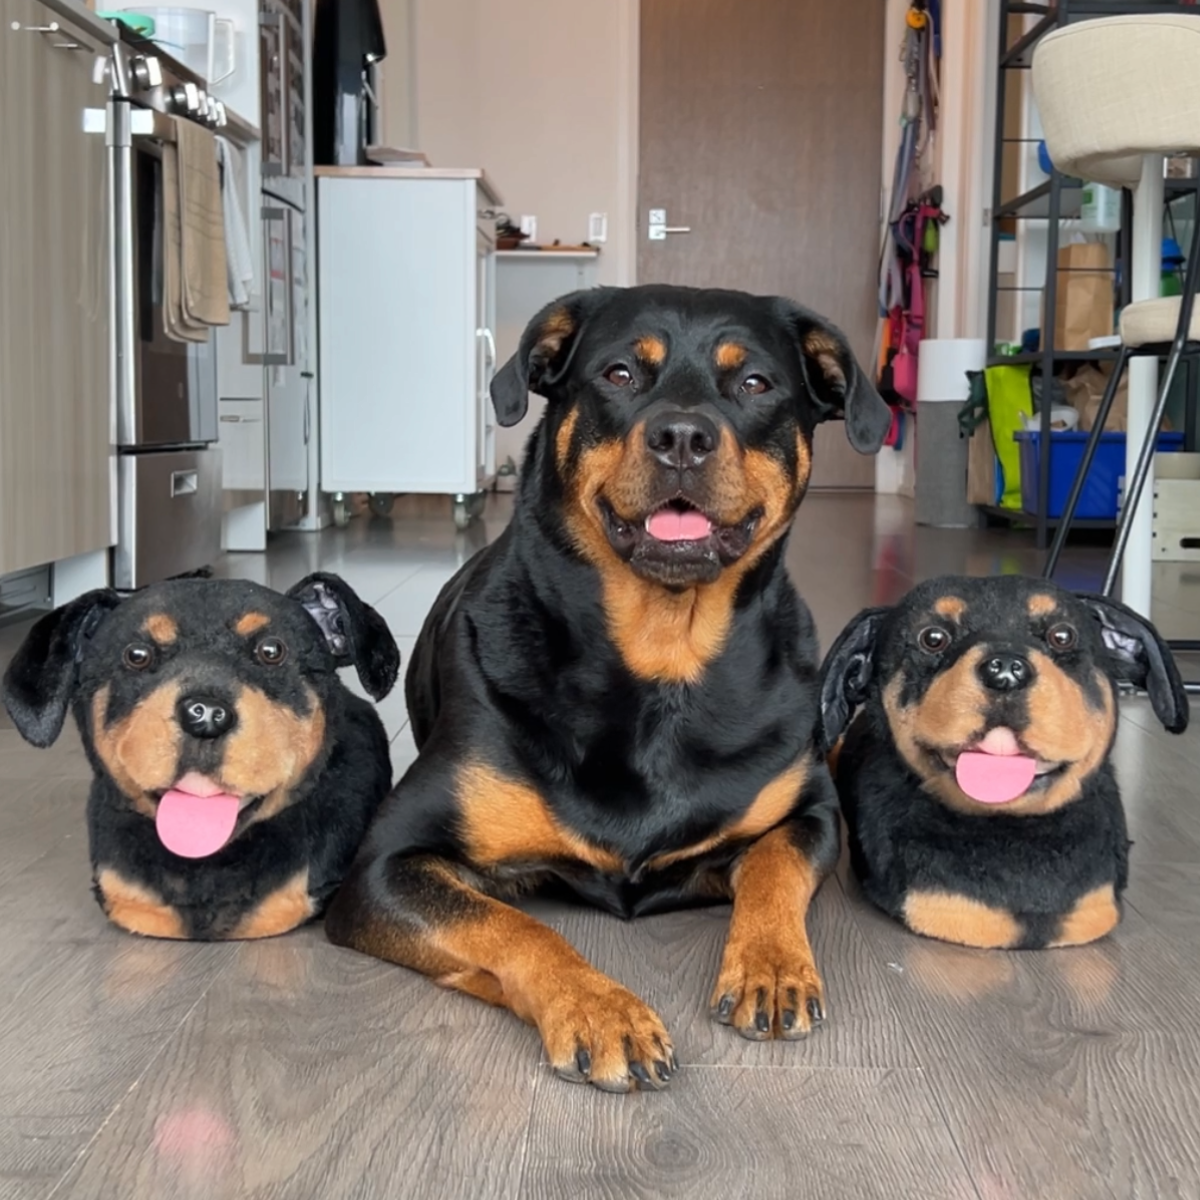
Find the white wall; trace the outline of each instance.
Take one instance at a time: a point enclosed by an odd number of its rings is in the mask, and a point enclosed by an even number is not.
[[[483,166],[504,198],[503,208],[516,220],[524,213],[537,216],[539,241],[583,242],[590,212],[608,213],[609,235],[597,272],[600,283],[632,283],[635,268],[637,29],[638,0],[381,0],[389,51],[383,67],[384,136],[389,143],[419,147],[438,166]]]
[[[989,241],[983,213],[991,207],[991,148],[994,119],[996,9],[980,0],[943,0],[943,44],[941,116],[928,181],[943,186],[944,208],[951,220],[942,230],[938,261],[939,277],[931,336],[940,338],[983,337],[986,325]],[[890,190],[900,133],[899,121],[905,86],[904,72],[896,53],[885,57],[883,166],[885,187]],[[883,450],[877,458],[876,490],[911,495],[916,481],[911,424],[904,451]],[[898,47],[904,32],[908,0],[886,0],[887,46]]]

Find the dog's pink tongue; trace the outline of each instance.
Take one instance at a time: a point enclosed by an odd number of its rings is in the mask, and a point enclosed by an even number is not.
[[[1026,792],[1036,776],[1037,760],[1021,753],[1016,737],[1010,729],[999,727],[990,731],[974,750],[961,753],[956,760],[955,772],[958,785],[966,795],[980,803],[1001,804],[1015,800]]]
[[[219,791],[215,784],[201,776],[189,772],[175,787],[164,794],[159,803],[156,816],[156,831],[164,846],[179,857],[202,858],[216,853],[229,841],[236,825],[241,805],[239,797]]]
[[[690,540],[702,540],[708,537],[711,532],[712,526],[708,518],[696,510],[681,511],[669,508],[664,508],[657,511],[648,518],[646,524],[647,532],[657,540],[668,542]]]

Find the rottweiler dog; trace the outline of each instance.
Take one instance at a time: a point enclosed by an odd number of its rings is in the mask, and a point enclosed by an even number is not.
[[[4,702],[19,732],[34,745],[47,747],[57,739],[71,707],[94,773],[87,808],[95,896],[110,919],[128,931],[154,937],[203,940],[261,938],[286,932],[320,912],[340,881],[392,780],[387,737],[373,705],[348,691],[336,674],[339,666],[354,664],[365,689],[378,699],[391,690],[399,670],[399,651],[383,620],[337,576],[315,573],[284,595],[245,581],[191,579],[160,584],[125,597],[112,590],[93,591],[37,621],[3,677]]]
[[[1070,593],[1043,580],[1006,575],[995,578],[943,577],[919,585],[895,607],[868,609],[852,621],[831,649],[822,668],[821,721],[825,743],[832,746],[849,724],[835,761],[837,786],[848,827],[853,865],[867,899],[921,935],[975,947],[1035,948],[1084,944],[1108,934],[1120,921],[1129,845],[1120,793],[1110,757],[1118,718],[1118,683],[1147,689],[1156,716],[1169,731],[1179,734],[1188,724],[1189,702],[1170,651],[1150,623],[1112,599]]]
[[[647,1004],[588,964],[563,938],[505,900],[535,889],[562,891],[625,918],[693,904],[733,901],[732,925],[712,1000],[713,1015],[749,1038],[800,1038],[825,1016],[822,985],[806,935],[806,907],[840,850],[836,798],[826,767],[812,747],[817,708],[817,658],[812,621],[784,569],[785,537],[808,483],[814,427],[843,416],[850,441],[861,453],[877,450],[889,426],[889,411],[859,370],[844,337],[826,321],[786,300],[722,291],[651,286],[575,292],[536,315],[491,388],[499,422],[511,426],[525,414],[531,389],[549,401],[528,445],[511,525],[449,582],[428,616],[409,666],[405,690],[419,757],[383,807],[325,922],[332,941],[404,965],[516,1014],[537,1027],[552,1065],[561,1076],[616,1091],[664,1086],[677,1064],[668,1031]]]

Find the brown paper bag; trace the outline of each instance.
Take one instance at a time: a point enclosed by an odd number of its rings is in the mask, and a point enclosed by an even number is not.
[[[1114,323],[1114,281],[1109,249],[1103,243],[1076,243],[1061,247],[1058,253],[1057,290],[1055,320],[1054,349],[1067,351],[1088,350],[1089,339],[1112,335]]]
[[[1092,429],[1107,385],[1116,364],[1105,363],[1098,367],[1088,363],[1064,384],[1070,404],[1080,413],[1079,430],[1086,433]],[[1127,428],[1128,390],[1128,373],[1124,373],[1118,386],[1105,428],[1110,432],[1124,432]]]
[[[967,498],[969,504],[992,506],[996,503],[996,454],[989,421],[985,419],[975,429],[968,441]]]

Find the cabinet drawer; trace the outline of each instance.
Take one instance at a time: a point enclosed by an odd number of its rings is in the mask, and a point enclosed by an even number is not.
[[[266,485],[265,458],[265,435],[263,402],[254,400],[222,400],[219,405],[219,443],[222,453],[224,490],[262,492]]]

